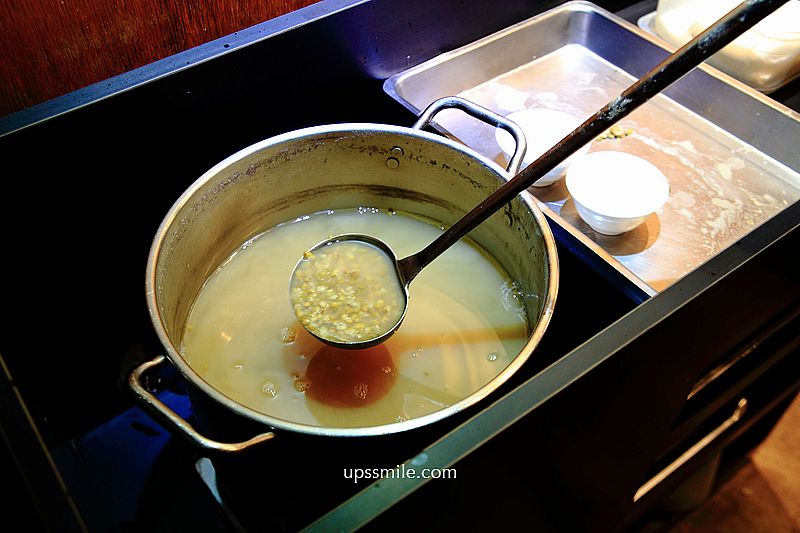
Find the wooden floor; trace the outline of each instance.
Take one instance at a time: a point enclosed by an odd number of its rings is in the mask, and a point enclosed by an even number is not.
[[[724,479],[720,480],[714,492],[700,506],[678,518],[662,519],[660,527],[652,523],[641,531],[665,533],[800,533],[800,396],[798,396],[763,442],[755,448],[737,468]]]

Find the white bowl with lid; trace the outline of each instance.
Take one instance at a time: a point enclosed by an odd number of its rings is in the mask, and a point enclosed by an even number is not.
[[[571,165],[566,174],[566,186],[580,217],[596,232],[607,235],[617,235],[634,229],[665,204],[669,196],[669,184],[667,179],[657,167],[645,159],[628,153],[616,151],[598,151],[586,155]]]
[[[800,76],[800,0],[792,0],[779,8],[707,60],[709,64],[727,73],[757,90],[767,93],[773,92]],[[739,4],[741,0],[659,0],[653,21],[652,31],[677,48],[682,46]]]
[[[522,127],[528,147],[521,167],[528,166],[549,149],[584,122],[579,118],[565,112],[546,108],[528,108],[511,113],[505,117]],[[563,178],[567,168],[590,149],[591,143],[588,143],[568,157],[534,184],[537,187],[548,186]],[[512,137],[507,131],[497,128],[495,132],[496,140],[502,151],[509,157],[513,155],[516,145]]]

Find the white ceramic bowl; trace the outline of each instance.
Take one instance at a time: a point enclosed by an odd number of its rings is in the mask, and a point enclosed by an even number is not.
[[[607,235],[616,235],[632,230],[644,222],[648,216],[663,206],[669,197],[669,184],[663,173],[654,165],[645,159],[627,153],[614,151],[601,151],[588,154],[570,166],[566,174],[566,187],[572,197],[578,214],[596,232]]]
[[[523,167],[527,166],[580,125],[582,120],[568,113],[545,108],[530,108],[511,113],[506,117],[522,128],[527,142],[526,154],[523,160]],[[563,177],[567,168],[590,149],[591,143],[587,144],[574,153],[536,182],[534,186],[540,187],[550,185]],[[510,158],[516,146],[512,136],[504,130],[498,128],[495,135],[497,143],[505,154]]]

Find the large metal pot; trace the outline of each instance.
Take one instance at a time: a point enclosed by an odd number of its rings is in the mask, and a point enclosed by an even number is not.
[[[513,157],[508,171],[516,172],[525,147],[519,129],[495,114],[460,99],[449,98],[436,101],[412,128],[371,124],[344,124],[307,128],[268,139],[241,150],[207,171],[179,198],[164,219],[154,239],[147,266],[146,291],[151,320],[171,362],[200,393],[231,412],[253,420],[265,428],[330,436],[364,436],[399,432],[437,421],[474,404],[496,389],[521,367],[537,346],[551,318],[558,285],[558,266],[553,236],[544,217],[533,198],[525,192],[470,233],[470,237],[494,257],[522,288],[531,334],[521,351],[498,376],[460,402],[426,416],[401,422],[366,428],[335,428],[306,425],[280,419],[250,409],[222,394],[199,376],[178,350],[190,307],[206,279],[244,241],[277,224],[311,212],[364,205],[404,210],[450,225],[506,181],[508,175],[498,164],[447,138],[422,131],[440,109],[454,106],[504,129],[513,130],[523,148]],[[165,361],[162,356],[139,367],[129,381],[139,399],[201,446],[234,451],[272,437],[270,431],[244,443],[221,444],[200,435],[140,385],[141,374]]]

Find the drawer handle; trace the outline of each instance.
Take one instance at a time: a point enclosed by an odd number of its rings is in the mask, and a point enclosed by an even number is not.
[[[732,426],[740,420],[746,411],[748,403],[746,399],[742,398],[738,402],[733,414],[713,430],[687,450],[675,460],[641,486],[634,495],[633,501],[636,502],[698,454],[715,441]]]

